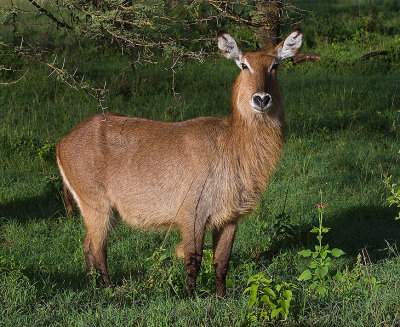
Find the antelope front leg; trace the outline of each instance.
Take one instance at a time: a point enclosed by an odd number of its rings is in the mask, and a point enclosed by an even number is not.
[[[218,297],[224,297],[226,293],[226,277],[229,265],[233,242],[237,226],[236,224],[229,224],[213,231],[212,235],[213,235],[214,264],[216,276],[216,288]]]
[[[202,258],[203,246],[205,230],[205,225],[203,226],[196,226],[199,228],[191,229],[187,229],[186,231],[182,231],[183,245],[184,262],[187,274],[187,283],[189,294],[192,296],[194,296],[196,285],[196,279],[198,275],[201,264]]]

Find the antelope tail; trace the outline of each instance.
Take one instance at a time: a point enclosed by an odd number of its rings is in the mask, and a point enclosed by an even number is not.
[[[68,215],[72,215],[73,211],[74,200],[72,194],[69,189],[65,182],[63,180],[63,193],[65,206],[67,214]]]

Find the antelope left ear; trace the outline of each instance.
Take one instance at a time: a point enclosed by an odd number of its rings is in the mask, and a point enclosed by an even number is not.
[[[303,34],[301,30],[302,29],[295,29],[286,39],[276,46],[275,50],[277,54],[278,60],[281,61],[287,58],[291,58],[295,55],[302,44],[302,40]]]
[[[234,59],[239,66],[239,64],[241,59],[243,55],[243,51],[242,50],[238,45],[236,41],[232,36],[227,33],[223,31],[219,31],[217,36],[218,42],[218,48],[220,49],[224,56],[230,59]]]

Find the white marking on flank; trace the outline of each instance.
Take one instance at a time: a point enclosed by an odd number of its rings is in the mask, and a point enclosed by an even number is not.
[[[59,160],[57,156],[57,163],[61,174],[64,182],[76,201],[79,208],[81,211],[81,207],[79,198],[77,194],[71,186],[66,176]]]

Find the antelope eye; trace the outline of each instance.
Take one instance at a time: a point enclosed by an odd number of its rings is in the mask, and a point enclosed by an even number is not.
[[[278,66],[279,66],[277,62],[275,62],[271,65],[270,70],[271,71],[278,68]]]
[[[249,69],[247,65],[245,63],[241,63],[241,66],[243,70],[248,69]]]

